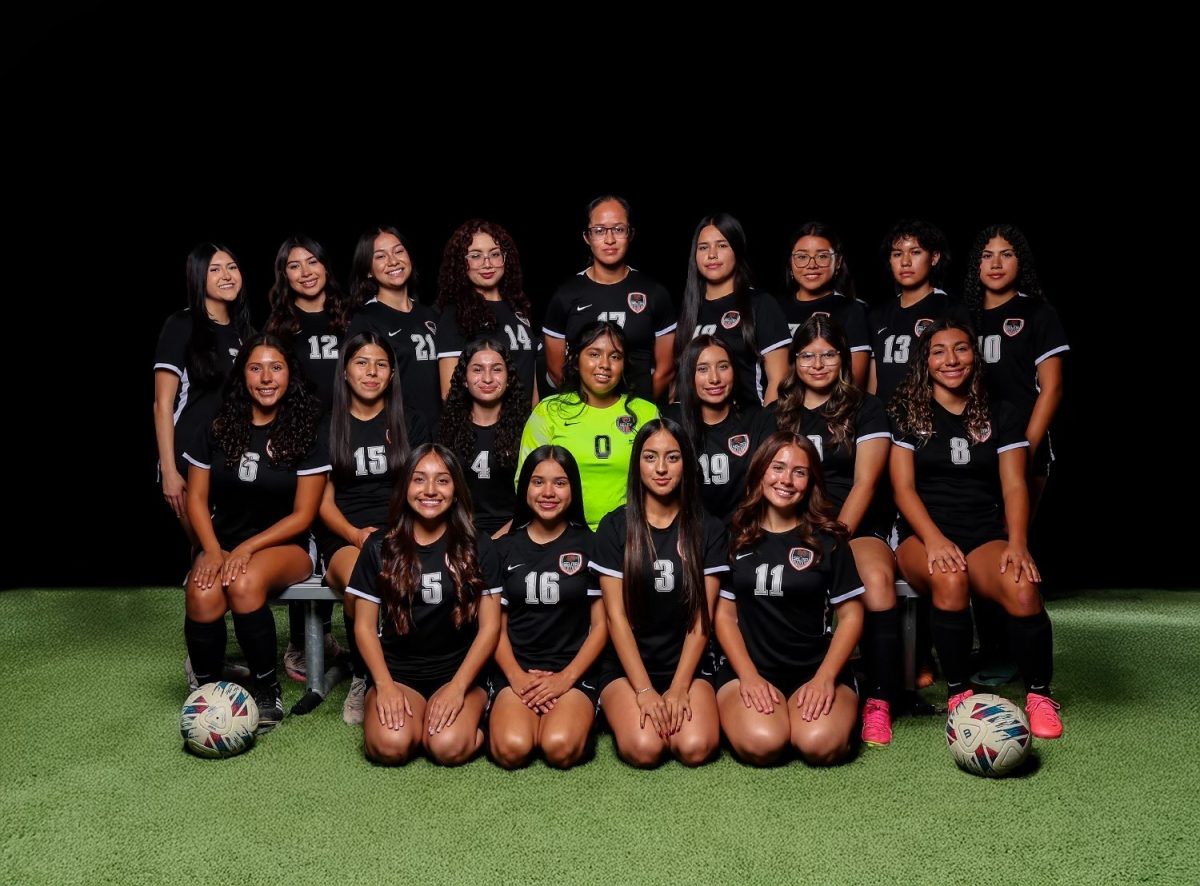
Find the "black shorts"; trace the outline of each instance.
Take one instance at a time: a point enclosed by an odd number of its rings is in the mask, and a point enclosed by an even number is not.
[[[997,540],[1007,541],[1007,530],[1001,527],[994,527],[990,529],[985,528],[976,533],[947,532],[943,531],[947,538],[961,550],[964,556],[967,556],[978,547]],[[900,544],[915,534],[902,520],[900,524],[899,538]]]
[[[850,538],[855,539],[866,537],[876,538],[888,545],[894,525],[894,519],[877,519],[869,522],[864,520]]]
[[[596,672],[588,672],[571,687],[580,691],[587,697],[595,708],[598,704],[600,689],[598,678]],[[490,673],[489,678],[492,698],[496,697],[502,690],[510,685],[509,681],[500,670],[497,668]]]
[[[433,693],[453,680],[454,672],[442,678],[423,678],[407,679],[392,672],[392,678],[395,682],[400,683],[418,693],[427,701]],[[489,703],[491,698],[490,688],[483,674],[476,678],[473,685],[483,689],[488,693]],[[368,689],[375,685],[373,679],[368,673],[367,678]]]
[[[616,654],[610,650],[601,659],[598,665],[598,688],[601,693],[611,682],[627,676]],[[702,679],[715,687],[716,670],[711,644],[704,650],[699,664],[693,676],[693,680]],[[653,670],[648,668],[647,672],[653,687],[660,694],[668,689],[675,676],[675,670]]]
[[[787,700],[796,690],[813,678],[819,666],[814,665],[785,671],[775,671],[759,670],[759,674],[779,690]],[[737,679],[737,675],[730,663],[726,659],[718,670],[716,677],[716,687],[720,688],[732,680]],[[852,671],[846,666],[837,676],[837,683],[847,685],[858,695],[858,687]]]

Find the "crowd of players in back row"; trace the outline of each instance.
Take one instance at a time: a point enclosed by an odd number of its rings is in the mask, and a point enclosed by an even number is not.
[[[792,748],[812,764],[844,759],[858,724],[867,745],[889,745],[899,663],[895,579],[898,573],[931,601],[930,631],[952,706],[971,694],[972,595],[1002,608],[1034,735],[1056,739],[1063,728],[1051,690],[1052,636],[1027,538],[1028,521],[1052,460],[1048,429],[1061,398],[1065,336],[1041,291],[1025,236],[1013,226],[988,227],[974,240],[961,300],[937,288],[949,258],[942,232],[920,220],[901,221],[883,238],[897,296],[869,313],[856,298],[839,237],[821,222],[803,225],[790,242],[785,295],[778,299],[751,284],[742,225],[724,213],[696,225],[680,311],[664,288],[626,263],[634,230],[627,201],[606,195],[588,205],[583,237],[593,261],[555,293],[535,336],[516,246],[502,226],[474,218],[456,229],[443,251],[435,308],[420,303],[406,237],[388,225],[364,232],[355,249],[349,294],[338,285],[320,244],[298,235],[279,247],[265,331],[251,331],[237,260],[226,246],[202,243],[187,259],[189,306],[166,320],[155,359],[155,420],[164,497],[193,545],[184,630],[194,684],[221,678],[229,611],[265,730],[283,718],[270,597],[318,569],[343,597],[352,679],[343,712],[347,723],[363,723],[365,754],[379,763],[400,763],[422,750],[441,763],[465,762],[484,746],[501,766],[521,766],[536,753],[564,768],[585,757],[600,706],[625,761],[647,767],[669,755],[693,765],[714,757],[722,730],[739,758],[765,764]],[[293,678],[305,677],[298,618],[284,664]],[[858,646],[867,678],[861,693],[847,663]]]

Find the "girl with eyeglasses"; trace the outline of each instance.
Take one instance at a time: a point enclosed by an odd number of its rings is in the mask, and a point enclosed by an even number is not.
[[[702,334],[692,339],[683,349],[676,387],[678,402],[664,408],[663,415],[679,423],[686,437],[696,445],[700,482],[699,490],[706,511],[726,523],[743,495],[746,471],[762,437],[772,429],[773,417],[754,404],[740,403],[736,397],[736,372],[730,347],[718,336]]]
[[[592,253],[591,265],[558,288],[547,307],[543,328],[547,373],[555,388],[561,384],[564,370],[566,342],[572,340],[583,326],[598,320],[610,320],[623,328],[629,350],[625,375],[635,396],[657,403],[668,394],[674,374],[674,344],[677,319],[671,297],[664,287],[627,263],[627,254],[634,235],[629,204],[622,196],[606,195],[594,199],[587,208],[583,238]]]
[[[871,351],[864,305],[856,300],[853,283],[840,238],[830,225],[820,222],[808,222],[801,226],[791,238],[792,246],[787,260],[786,285],[793,292],[779,300],[791,336],[811,316],[822,313],[837,322],[846,332],[851,352],[851,373],[854,383],[861,389],[866,389]]]
[[[897,693],[896,675],[899,658],[899,619],[895,589],[895,561],[888,541],[895,518],[895,507],[882,482],[892,442],[888,420],[881,402],[855,385],[850,374],[851,354],[844,330],[828,316],[812,315],[797,329],[793,340],[794,372],[780,387],[780,399],[771,406],[778,430],[804,436],[814,445],[823,478],[822,491],[838,520],[849,532],[848,546],[865,589],[862,649],[868,675],[867,696],[863,713],[862,739],[872,746],[887,746],[892,740],[891,705]]]
[[[716,635],[727,657],[718,673],[720,723],[736,754],[750,764],[767,765],[776,761],[790,745],[811,765],[834,765],[847,757],[857,713],[857,693],[846,665],[862,630],[862,585],[846,542],[846,533],[823,494],[821,460],[810,438],[781,430],[766,439],[750,466],[747,492],[731,523],[730,570],[720,593],[715,620]]]
[[[778,385],[786,375],[788,336],[784,334],[784,319],[774,299],[765,292],[754,289],[746,259],[746,237],[741,223],[727,212],[701,218],[693,234],[684,295],[675,347],[677,358],[696,334],[720,335],[730,349],[736,371],[738,400],[742,403],[759,405],[775,400]]]
[[[496,693],[489,720],[489,741],[492,758],[505,769],[523,766],[539,748],[548,765],[566,769],[583,759],[591,736],[599,692],[593,667],[607,642],[607,625],[598,581],[588,568],[593,552],[593,536],[584,519],[582,488],[578,469],[569,451],[559,446],[541,446],[525,460],[517,486],[519,495],[512,530],[498,544],[504,583],[500,638],[495,657],[500,672],[492,681]]]
[[[453,451],[465,467],[464,472],[474,507],[475,528],[482,534],[495,538],[505,533],[510,526],[516,501],[514,487],[522,432],[529,414],[528,400],[518,379],[508,344],[500,337],[494,334],[479,337],[466,346],[458,358],[437,436],[438,442]]]
[[[989,399],[981,376],[982,359],[972,328],[954,319],[941,319],[929,327],[921,338],[909,374],[888,406],[895,437],[890,456],[890,474],[900,515],[897,560],[902,575],[914,589],[933,598],[932,636],[946,681],[950,709],[973,694],[968,683],[973,632],[969,605],[972,593],[1000,604],[1008,615],[1010,645],[1027,689],[1026,710],[1034,736],[1050,739],[1062,735],[1062,723],[1050,688],[1053,666],[1052,628],[1039,592],[1040,575],[1027,546],[1029,503],[1027,485],[1025,424],[1012,405]]]
[[[586,496],[585,513],[589,527],[595,529],[604,515],[624,503],[627,469],[630,463],[632,444],[639,427],[659,415],[655,404],[630,395],[624,378],[625,360],[625,338],[621,327],[611,321],[596,321],[583,327],[568,348],[561,392],[539,402],[532,412],[522,434],[519,464],[537,447],[549,444],[562,446],[570,451],[577,462]]]
[[[352,259],[351,292],[357,310],[348,330],[351,336],[370,329],[386,340],[398,358],[399,386],[403,392],[405,413],[420,413],[429,429],[436,428],[442,405],[436,343],[437,311],[419,300],[418,277],[408,239],[395,226],[383,225],[366,230],[359,238]]]
[[[726,534],[718,521],[704,512],[698,493],[693,450],[681,427],[667,418],[648,421],[635,437],[627,484],[626,504],[604,517],[597,532],[591,566],[599,575],[613,651],[601,662],[600,699],[622,760],[637,767],[656,767],[668,754],[691,767],[713,759],[719,747],[719,724],[709,649],[713,608],[723,573],[728,572]]]
[[[416,447],[400,470],[386,529],[371,534],[358,559],[346,593],[357,596],[356,638],[370,676],[364,720],[364,752],[368,759],[379,765],[403,765],[422,750],[441,765],[459,765],[473,758],[485,740],[480,725],[488,698],[481,673],[495,651],[500,629],[501,572],[494,543],[473,527],[470,498],[460,464],[451,451],[436,443]]]
[[[535,342],[531,328],[531,305],[524,291],[520,259],[515,242],[506,230],[497,224],[481,219],[470,219],[454,231],[445,247],[439,274],[437,306],[441,311],[436,338],[442,401],[449,396],[452,378],[459,357],[468,343],[482,334],[499,334],[507,341],[518,379],[532,406],[538,398],[535,376],[536,352],[541,342]]]

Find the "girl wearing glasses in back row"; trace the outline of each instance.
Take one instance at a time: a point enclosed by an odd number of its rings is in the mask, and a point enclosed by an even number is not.
[[[471,219],[459,227],[451,236],[445,247],[439,274],[437,305],[441,312],[436,339],[442,401],[447,398],[458,359],[468,342],[486,333],[497,333],[507,340],[519,380],[531,403],[536,403],[538,398],[535,380],[536,345],[530,327],[531,307],[523,288],[520,258],[514,241],[507,231],[497,224],[480,219]]]
[[[566,346],[584,326],[598,320],[610,320],[623,328],[628,349],[625,374],[634,395],[650,402],[664,399],[675,373],[673,355],[677,319],[669,293],[660,284],[627,264],[626,257],[634,234],[629,203],[620,196],[605,195],[589,203],[583,238],[592,252],[592,264],[558,288],[547,307],[543,330],[548,378],[556,387],[562,383]]]
[[[821,222],[808,222],[800,227],[793,237],[786,272],[787,286],[794,289],[792,295],[781,298],[779,302],[791,335],[810,317],[821,313],[838,323],[845,332],[850,345],[853,381],[861,390],[866,388],[871,353],[865,308],[855,297],[853,281],[845,258],[842,242],[831,226]]]

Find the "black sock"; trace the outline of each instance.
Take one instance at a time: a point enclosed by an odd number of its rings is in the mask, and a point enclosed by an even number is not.
[[[275,622],[268,605],[264,604],[260,609],[244,614],[234,613],[233,617],[235,632],[255,681],[263,686],[277,685],[276,664],[276,631]]]
[[[323,636],[332,633],[332,616],[334,604],[333,601],[318,601],[316,604],[316,611],[321,620],[323,628]]]
[[[867,670],[868,696],[891,702],[897,689],[900,663],[899,642],[899,610],[894,607],[884,611],[866,611],[861,644]]]
[[[1050,686],[1053,670],[1053,646],[1052,625],[1044,609],[1036,615],[1024,617],[1009,616],[1010,643],[1027,690],[1050,696]]]
[[[366,669],[360,655],[355,636],[355,618],[349,615],[343,611],[351,671],[353,677],[366,677]]]
[[[975,628],[979,638],[982,663],[986,665],[1004,661],[1008,656],[1007,629],[1006,625],[1007,615],[1002,606],[990,600],[979,598],[972,600],[972,608],[974,615]]]
[[[291,602],[288,606],[289,630],[289,642],[292,647],[299,649],[303,649],[305,645],[305,602]]]
[[[948,611],[936,607],[932,609],[931,630],[934,644],[947,685],[948,694],[953,695],[967,689],[970,672],[970,655],[973,637],[973,628],[970,610]]]
[[[185,639],[193,671],[199,685],[220,680],[223,668],[227,639],[227,631],[223,615],[218,621],[207,623],[198,622],[186,617],[184,629]]]

